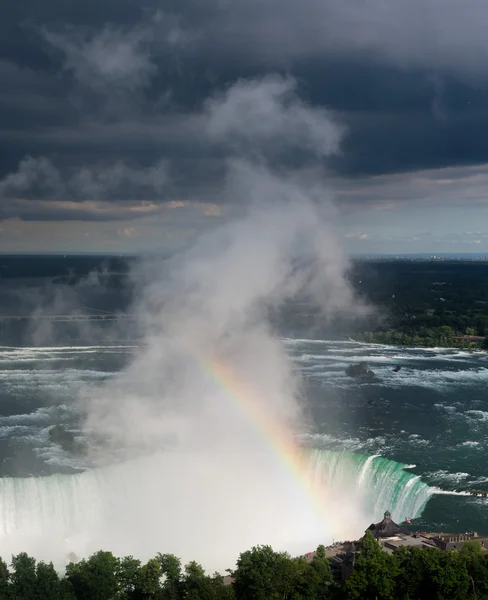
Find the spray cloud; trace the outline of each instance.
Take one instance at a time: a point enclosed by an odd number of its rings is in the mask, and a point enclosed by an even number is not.
[[[320,307],[325,321],[340,312],[358,311],[345,276],[347,262],[323,216],[332,210],[328,193],[318,177],[280,168],[278,157],[284,143],[319,159],[338,149],[339,131],[327,113],[306,106],[296,97],[294,81],[274,77],[252,82],[240,82],[223,96],[210,100],[202,117],[205,134],[229,151],[227,177],[218,197],[232,207],[234,215],[200,237],[192,247],[170,260],[140,264],[136,276],[141,290],[136,308],[145,329],[144,343],[131,366],[93,395],[83,398],[87,430],[103,443],[102,461],[117,461],[117,466],[103,468],[131,472],[134,478],[100,518],[95,539],[120,551],[149,555],[159,549],[202,561],[205,566],[222,569],[232,564],[239,552],[256,543],[268,543],[294,551],[305,551],[338,535],[353,533],[343,531],[344,500],[321,488],[327,520],[318,520],[308,493],[297,478],[289,473],[259,423],[244,414],[247,402],[252,402],[291,437],[306,428],[299,384],[279,337],[268,322],[269,311],[299,297]],[[226,387],[209,374],[212,363],[231,368],[243,386]]]
[[[333,208],[319,172],[325,157],[338,150],[341,131],[326,111],[312,108],[298,98],[294,80],[270,76],[260,80],[238,82],[223,95],[209,99],[201,116],[202,136],[228,154],[226,180],[213,199],[227,208],[219,226],[205,233],[187,250],[166,261],[142,261],[133,275],[140,291],[134,309],[143,328],[144,341],[130,365],[105,385],[84,393],[79,402],[86,417],[84,427],[92,443],[92,457],[98,467],[78,475],[59,476],[55,481],[55,501],[47,490],[55,480],[40,479],[35,496],[49,495],[53,519],[33,519],[27,508],[25,519],[16,507],[21,532],[4,538],[5,547],[14,551],[29,549],[42,558],[42,540],[50,539],[49,556],[85,555],[102,548],[146,558],[159,551],[176,553],[185,561],[196,559],[209,569],[230,568],[241,551],[262,542],[297,554],[311,550],[319,543],[356,535],[365,521],[353,496],[354,507],[311,466],[302,460],[294,436],[306,430],[306,407],[299,381],[268,314],[297,297],[320,308],[325,322],[340,313],[359,311],[345,276],[347,263],[326,220]],[[234,374],[231,385],[215,375],[215,365]],[[301,466],[299,475],[288,468],[291,461]],[[277,450],[274,431],[280,431],[281,447]]]

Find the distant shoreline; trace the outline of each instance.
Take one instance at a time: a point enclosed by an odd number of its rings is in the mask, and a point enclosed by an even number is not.
[[[366,332],[354,335],[354,341],[361,343],[374,343],[395,346],[418,348],[441,348],[461,350],[476,352],[486,352],[488,349],[488,337],[472,335],[453,335],[445,336],[432,334],[428,336],[399,331],[393,331],[372,332]]]

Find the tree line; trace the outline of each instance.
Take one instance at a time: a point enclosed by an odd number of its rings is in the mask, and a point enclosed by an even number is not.
[[[100,551],[85,559],[68,565],[63,576],[58,574],[52,563],[39,562],[25,553],[12,557],[10,565],[0,559],[0,600],[335,600],[488,600],[488,556],[477,541],[467,542],[460,551],[441,551],[434,548],[424,549],[408,547],[401,548],[390,554],[381,549],[369,530],[361,542],[352,571],[345,582],[334,582],[331,567],[324,546],[319,546],[310,561],[304,557],[293,558],[287,553],[274,551],[270,546],[257,546],[239,555],[235,569],[229,572],[232,578],[231,583],[226,583],[221,574],[207,575],[201,565],[193,561],[183,567],[180,560],[172,554],[160,554],[144,563],[132,557],[117,558],[110,552]]]
[[[448,346],[464,348],[488,347],[488,342],[455,339],[460,336],[488,337],[488,263],[465,262],[405,261],[385,261],[373,264],[359,261],[351,272],[351,281],[358,295],[375,308],[375,312],[367,318],[354,323],[348,332],[355,337],[367,330],[365,337],[379,343],[390,343],[410,346]]]
[[[273,551],[270,546],[261,546],[240,554],[235,570],[231,572],[232,583],[226,583],[222,574],[207,575],[201,565],[193,561],[182,567],[180,559],[171,554],[160,554],[144,563],[131,556],[119,558],[106,551],[99,551],[88,558],[67,565],[64,575],[59,574],[52,563],[38,562],[27,554],[22,553],[12,557],[10,565],[0,558],[0,600],[218,600],[289,598],[317,599],[325,597],[321,594],[331,583],[331,573],[324,546],[320,546],[311,562],[301,558],[293,558],[286,553]]]
[[[481,339],[471,339],[477,335],[475,328],[467,328],[462,331],[457,331],[449,326],[442,326],[435,328],[420,328],[414,331],[405,331],[379,330],[371,332],[366,332],[355,336],[358,341],[391,345],[418,347],[442,347],[457,348],[469,350],[488,350],[488,337]]]

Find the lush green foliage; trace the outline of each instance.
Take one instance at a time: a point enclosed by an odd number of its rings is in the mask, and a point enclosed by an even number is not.
[[[368,318],[367,322],[357,323],[351,335],[371,342],[417,346],[442,346],[466,348],[488,348],[488,323],[488,263],[453,261],[414,261],[381,261],[376,263],[358,262],[353,269],[351,280],[358,293],[375,308],[374,314]]]
[[[369,531],[365,538],[354,568],[341,591],[341,597],[345,600],[464,600],[472,599],[488,600],[488,556],[478,542],[467,542],[461,551],[441,551],[434,548],[425,549],[405,547],[388,554],[379,547]]]
[[[488,556],[476,542],[468,542],[461,551],[442,551],[435,549],[402,548],[389,555],[381,549],[369,531],[364,538],[349,577],[345,583],[334,583],[331,569],[324,546],[319,546],[312,560],[293,558],[286,553],[276,552],[269,546],[258,546],[241,554],[232,575],[232,585],[219,574],[207,575],[199,564],[191,562],[183,568],[176,556],[159,554],[145,563],[130,557],[116,558],[109,552],[98,552],[85,560],[68,565],[64,577],[60,577],[51,564],[36,561],[25,553],[12,557],[10,566],[0,560],[0,600],[267,600],[470,600],[488,600]]]
[[[319,546],[313,560],[309,562],[303,558],[293,559],[287,554],[275,552],[268,545],[254,548],[241,554],[237,562],[237,568],[233,573],[234,581],[233,585],[237,600],[279,600],[283,599],[298,600],[304,599],[316,600],[328,597],[327,590],[332,580],[332,575],[329,563],[323,546]]]
[[[242,554],[232,575],[234,585],[229,585],[221,574],[207,575],[199,563],[191,562],[182,568],[179,558],[169,554],[159,554],[144,564],[130,556],[119,559],[109,552],[100,551],[88,558],[68,565],[64,577],[60,577],[51,564],[39,563],[24,553],[12,557],[10,566],[0,560],[0,600],[202,600],[269,599],[312,600],[326,598],[325,594],[332,580],[331,571],[323,545],[319,547],[314,558],[309,562],[302,558],[294,559],[287,554],[275,552],[268,546],[254,548]]]
[[[382,330],[360,334],[357,338],[358,340],[373,343],[410,346],[415,347],[444,347],[468,349],[484,349],[488,348],[488,337],[481,340],[470,338],[472,329],[468,328],[465,332],[454,331],[450,326],[442,326],[437,328],[420,328],[415,332],[409,333],[402,331],[398,331]]]

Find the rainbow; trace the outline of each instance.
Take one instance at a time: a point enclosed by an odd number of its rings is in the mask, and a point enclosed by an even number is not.
[[[226,397],[237,407],[240,413],[258,432],[286,471],[291,474],[295,485],[299,485],[309,500],[318,520],[326,525],[328,531],[332,531],[330,524],[330,518],[326,513],[326,491],[323,485],[314,481],[306,473],[311,471],[307,454],[297,443],[290,429],[275,415],[266,409],[267,404],[258,397],[254,388],[248,383],[243,378],[234,367],[219,358],[199,359],[200,366],[216,387],[225,393]]]

